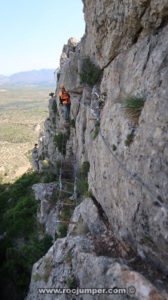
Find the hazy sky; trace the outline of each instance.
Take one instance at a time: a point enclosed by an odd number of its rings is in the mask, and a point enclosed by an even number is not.
[[[63,45],[67,42],[68,38],[73,37],[80,39],[84,33],[85,29],[82,0],[0,0],[0,74],[10,74],[21,71],[34,69],[47,68],[56,68],[59,64],[59,59]]]

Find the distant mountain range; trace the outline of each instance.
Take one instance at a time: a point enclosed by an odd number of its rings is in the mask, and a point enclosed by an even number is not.
[[[53,69],[43,69],[39,70],[35,70],[22,72],[16,73],[12,75],[8,76],[0,75],[0,85],[1,87],[10,86],[55,86],[56,84],[56,74],[54,74],[55,70]]]

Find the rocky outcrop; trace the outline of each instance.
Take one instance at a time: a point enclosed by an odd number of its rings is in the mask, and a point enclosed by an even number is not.
[[[83,203],[77,207],[72,218],[74,222],[82,218],[80,222],[76,225],[72,225],[66,238],[58,239],[50,249],[47,254],[36,263],[33,268],[30,289],[27,300],[39,299],[71,299],[76,295],[70,293],[63,294],[59,293],[58,289],[66,288],[70,290],[76,289],[82,299],[96,299],[143,299],[147,300],[160,299],[167,299],[165,291],[159,292],[156,287],[136,271],[132,271],[127,264],[128,260],[117,257],[120,254],[115,250],[112,257],[106,256],[109,249],[113,251],[115,247],[112,238],[107,250],[107,239],[108,233],[105,227],[99,216],[98,211],[91,199],[86,199]],[[102,292],[101,295],[87,294],[80,293],[84,288],[87,289],[91,288],[110,289],[111,295]],[[50,289],[54,286],[55,293],[43,294],[39,289]],[[99,254],[100,248],[104,249],[105,256]],[[93,218],[89,218],[87,213],[88,209]],[[114,293],[112,296],[112,289],[114,289]],[[121,291],[117,293],[119,287]],[[105,244],[101,245],[102,241]],[[93,238],[97,236],[98,239]],[[97,293],[93,291],[92,293]]]
[[[167,159],[166,116],[168,108],[168,91],[166,87],[168,69],[164,63],[167,59],[167,27],[164,21],[167,14],[167,3],[163,1],[156,7],[156,1],[147,1],[141,2],[137,1],[135,7],[126,5],[125,9],[120,8],[129,27],[128,35],[124,33],[117,51],[116,58],[111,61],[104,59],[104,65],[108,64],[104,70],[103,79],[101,85],[101,91],[107,93],[106,104],[101,115],[101,130],[110,147],[114,144],[117,148],[115,154],[119,162],[112,156],[99,135],[89,152],[89,160],[91,165],[89,178],[90,186],[98,200],[104,208],[109,219],[116,233],[134,243],[140,252],[146,254],[155,261],[159,260],[158,264],[167,272],[165,265],[167,265],[167,240],[168,236],[167,217],[167,176],[166,165]],[[126,95],[139,95],[145,98],[145,105],[136,128],[133,142],[129,147],[125,147],[124,143],[134,126],[125,116],[121,109],[120,100]],[[133,25],[136,29],[135,23],[141,23],[141,35],[133,44],[129,44],[130,34],[134,37]],[[108,13],[108,6],[115,12],[114,5],[104,0],[102,6],[107,5],[105,9],[100,10],[102,16],[104,10]],[[140,177],[140,182],[131,179],[128,173],[123,170],[126,169]],[[112,49],[115,51],[114,37],[106,38],[106,43],[98,43],[103,47],[111,40],[113,45]],[[116,30],[120,30],[120,16],[111,13],[111,17],[116,16]],[[92,1],[86,2],[85,9],[94,12],[88,5],[93,5],[97,11],[98,7]],[[93,34],[93,25],[88,21],[88,37]],[[143,17],[139,18],[133,14],[143,10]],[[98,37],[100,37],[101,27],[92,43],[95,45]],[[108,51],[101,49],[102,59],[106,53],[110,53],[110,45]],[[149,16],[148,26],[142,22]],[[148,246],[144,240],[146,236],[149,241]],[[110,30],[109,34],[113,35],[116,31]],[[126,42],[127,51],[122,50]],[[123,26],[124,31],[127,30],[127,26]],[[145,2],[149,7],[143,6]],[[91,14],[85,14],[90,18]],[[161,200],[158,205],[157,199]]]
[[[54,240],[57,228],[57,224],[56,222],[58,218],[57,201],[57,199],[58,187],[56,182],[55,182],[47,184],[47,183],[34,184],[32,187],[33,190],[35,195],[35,199],[38,201],[39,205],[39,211],[37,216],[39,223],[43,229],[42,234],[45,232],[50,235]]]
[[[135,0],[134,2],[130,1],[117,2],[115,1],[83,0],[86,25],[86,39],[83,50],[86,55],[93,56],[98,63],[104,68],[119,54],[127,51],[136,43],[139,38],[142,39],[146,36],[150,36],[152,34],[156,35],[167,23],[168,8],[168,4],[166,0],[156,1],[158,0],[140,0],[142,1]]]
[[[33,300],[38,290],[45,288],[45,289],[53,287],[55,290],[64,287],[68,289],[78,287],[78,292],[84,288],[87,289],[95,287],[102,289],[108,289],[112,290],[114,287],[114,296],[105,294],[95,295],[91,294],[89,295],[81,293],[82,299],[106,299],[130,299],[144,299],[148,300],[159,299],[166,299],[163,294],[162,296],[152,284],[142,276],[136,272],[131,271],[127,266],[114,260],[116,259],[101,256],[97,258],[93,252],[93,245],[90,239],[77,236],[78,237],[59,239],[57,240],[46,256],[36,263],[33,268],[33,273],[31,284],[31,291],[26,300]],[[53,295],[49,294],[50,295],[37,294],[36,299],[72,299],[73,295],[64,294],[58,296],[58,291],[55,295],[53,291]],[[121,291],[118,295],[115,294],[119,288],[116,287],[120,287]],[[77,286],[78,282],[80,282],[80,286]]]
[[[80,43],[70,39],[64,48],[61,58],[58,86],[63,83],[71,95],[71,119],[74,125],[70,126],[70,130],[65,127],[62,115],[62,109],[59,105],[58,87],[54,98],[50,99],[49,116],[45,124],[45,131],[40,137],[38,154],[40,170],[44,170],[44,159],[48,162],[51,170],[58,174],[58,163],[63,157],[55,143],[55,136],[61,132],[66,135],[67,146],[66,158],[75,160],[78,167],[85,161],[89,161],[90,169],[88,178],[89,188],[97,204],[104,212],[111,228],[119,243],[125,243],[144,261],[167,276],[168,272],[168,235],[167,168],[168,160],[167,135],[168,125],[167,120],[168,100],[168,4],[166,0],[159,1],[155,0],[129,1],[83,0],[86,25],[86,32]],[[89,57],[98,66],[102,69],[102,81],[91,87],[81,82],[80,76],[84,58]],[[77,223],[86,218],[89,225],[93,212],[94,217],[89,230],[94,237],[96,233],[95,223],[100,237],[102,228],[92,209],[90,202],[86,201],[76,209],[74,217]],[[123,109],[123,101],[132,96],[143,99],[144,106],[136,123]],[[74,263],[81,268],[78,277],[81,286],[86,283],[82,278],[84,269],[92,279],[92,273],[84,268],[85,262],[80,266],[80,249]],[[112,269],[118,268],[121,287],[123,282],[121,273],[125,270],[121,262],[115,264],[111,254],[110,263]],[[105,104],[100,111],[99,121],[97,112],[98,99],[95,93],[106,95]],[[91,256],[94,262],[102,261],[101,257],[96,257],[93,250],[84,251],[90,265]],[[77,243],[78,236],[74,239],[70,234],[73,229],[78,233],[79,229],[72,225],[69,229],[68,238],[73,243]],[[160,299],[156,297],[149,298],[150,292],[147,297],[137,293],[137,299]],[[91,242],[86,235],[86,244],[90,250]],[[59,241],[54,244],[55,249],[66,240]],[[126,269],[128,273],[132,275],[129,264]],[[143,282],[141,275],[136,275],[130,278],[140,278]],[[95,271],[100,275],[100,270]]]

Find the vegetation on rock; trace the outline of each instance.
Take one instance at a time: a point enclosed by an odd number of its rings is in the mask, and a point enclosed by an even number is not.
[[[94,132],[93,139],[96,139],[97,135],[98,137],[100,126],[100,122],[97,122],[95,126],[95,131]]]
[[[40,175],[34,172],[34,173],[28,172],[30,173],[25,174],[13,184],[8,186],[1,184],[0,210],[0,233],[1,237],[0,250],[0,268],[1,290],[3,290],[3,286],[9,285],[13,292],[11,296],[14,299],[23,299],[28,288],[30,282],[31,270],[34,263],[47,252],[48,248],[51,246],[51,237],[46,235],[40,239],[39,236],[37,219],[36,218],[38,206],[32,190],[32,184],[38,183],[40,180]]]
[[[73,118],[70,122],[70,126],[73,128],[75,128],[75,120]]]
[[[124,110],[126,114],[134,123],[138,123],[139,118],[142,110],[144,106],[145,101],[144,98],[143,98],[139,96],[129,96],[122,99],[122,107]]]
[[[55,114],[57,113],[57,105],[56,100],[54,100],[52,105],[52,109]]]
[[[115,151],[117,150],[117,147],[114,143],[112,146],[112,150]]]
[[[65,156],[66,152],[66,145],[67,139],[65,135],[64,136],[61,132],[59,133],[56,135],[55,135],[54,139],[54,143],[60,153]]]
[[[83,61],[82,67],[82,71],[80,75],[82,83],[88,84],[89,86],[93,86],[100,80],[102,72],[102,70],[97,66],[93,63],[91,62],[90,58],[85,58]]]
[[[128,134],[126,139],[124,143],[125,143],[125,146],[129,147],[133,141],[134,137],[134,134],[132,133],[130,134]]]
[[[88,161],[84,161],[82,165],[79,172],[79,178],[77,184],[77,193],[80,195],[84,195],[88,193],[88,174],[90,167],[90,163]]]

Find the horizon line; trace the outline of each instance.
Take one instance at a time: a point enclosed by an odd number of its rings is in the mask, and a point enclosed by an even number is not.
[[[38,69],[33,69],[25,70],[15,71],[11,73],[7,73],[5,74],[0,72],[0,76],[8,77],[19,73],[23,73],[35,71],[50,70],[56,70],[60,67],[57,66],[56,68],[52,68],[46,67],[48,68],[43,67]]]

